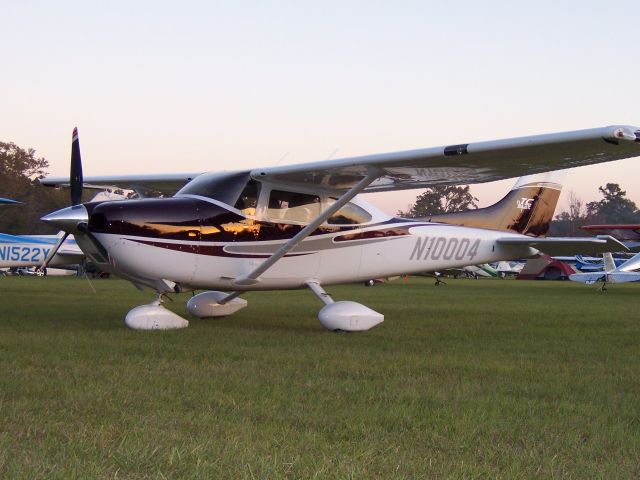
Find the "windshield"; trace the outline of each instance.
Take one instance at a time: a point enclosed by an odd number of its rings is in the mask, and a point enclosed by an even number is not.
[[[236,206],[241,199],[243,203],[241,210],[245,208],[245,202],[249,204],[248,206],[255,208],[255,204],[257,197],[257,187],[254,181],[250,181],[249,171],[242,172],[218,173],[208,173],[200,175],[183,187],[176,195],[196,195],[217,200],[231,206]],[[249,187],[250,183],[254,186]]]

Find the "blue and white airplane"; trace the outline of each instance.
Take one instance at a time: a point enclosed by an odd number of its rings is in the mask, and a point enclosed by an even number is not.
[[[13,235],[0,233],[0,268],[27,267],[41,266],[61,237],[54,235]],[[67,237],[48,264],[48,266],[54,267],[81,263],[84,259],[84,255],[76,243],[74,237]]]
[[[31,267],[38,267],[42,265],[51,253],[55,251],[55,255],[49,260],[48,265],[54,267],[82,263],[84,255],[72,236],[67,237],[56,252],[54,248],[64,234],[56,235],[15,235],[0,233],[0,268]],[[23,203],[15,200],[0,198],[0,205],[10,205]],[[37,272],[42,275],[46,272],[42,269]]]
[[[576,273],[569,276],[570,280],[583,283],[590,285],[601,281],[603,284],[599,290],[606,291],[606,283],[622,283],[640,281],[640,272],[637,271],[640,269],[640,253],[620,265],[617,268],[611,253],[608,252],[603,254],[604,269],[596,272],[580,273]]]

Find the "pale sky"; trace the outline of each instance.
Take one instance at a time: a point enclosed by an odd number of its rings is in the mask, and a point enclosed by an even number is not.
[[[85,175],[226,170],[283,164],[619,124],[640,125],[640,65],[637,46],[640,10],[631,4],[584,0],[523,2],[505,1],[280,1],[61,1],[2,0],[0,102],[0,139],[33,148],[50,162],[50,174],[67,176],[72,127],[79,128]],[[599,199],[598,186],[616,182],[640,206],[640,158],[573,170],[567,179],[559,211],[566,207],[566,196],[572,190],[585,201]],[[419,190],[365,197],[390,214],[412,203]],[[472,189],[483,206],[506,194],[514,179]]]

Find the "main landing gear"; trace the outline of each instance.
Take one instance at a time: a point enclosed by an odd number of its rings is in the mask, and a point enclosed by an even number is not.
[[[325,305],[319,312],[318,317],[321,324],[326,328],[333,331],[365,331],[370,329],[384,321],[385,316],[359,303],[351,301],[341,301],[335,302],[331,297],[321,286],[318,282],[312,281],[308,281],[307,285]]]
[[[361,304],[351,301],[334,301],[318,282],[310,281],[306,283],[325,305],[318,314],[319,321],[326,328],[333,331],[347,331],[351,332],[368,330],[384,321],[383,315]],[[136,330],[164,330],[185,328],[190,324],[187,320],[165,308],[162,304],[164,300],[164,294],[158,293],[155,301],[132,309],[126,316],[125,323],[129,328]],[[240,292],[227,293],[218,291],[207,291],[192,297],[187,303],[187,310],[193,315],[199,318],[204,318],[229,316],[247,306],[247,301],[238,297]]]
[[[136,330],[164,330],[185,328],[190,324],[187,320],[172,312],[163,306],[164,294],[158,293],[155,301],[135,308],[128,312],[125,318],[126,327]],[[192,297],[187,303],[187,309],[193,315],[199,318],[217,317],[230,315],[247,306],[247,301],[237,297],[238,293],[228,293],[216,291],[207,291]]]

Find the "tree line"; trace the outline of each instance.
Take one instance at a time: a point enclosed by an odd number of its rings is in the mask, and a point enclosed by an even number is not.
[[[49,164],[44,158],[36,156],[35,150],[30,148],[24,149],[13,143],[0,142],[0,197],[21,201],[22,205],[8,205],[0,207],[0,233],[23,234],[48,234],[57,233],[55,229],[40,221],[40,217],[68,205],[69,201],[69,195],[66,191],[42,186],[37,180],[46,174]]]
[[[634,202],[626,197],[626,192],[616,183],[607,183],[603,186],[600,186],[598,190],[602,198],[597,201],[585,203],[571,191],[569,197],[569,210],[556,215],[550,227],[550,234],[564,236],[574,236],[584,234],[580,227],[591,224],[640,224],[640,211]]]

